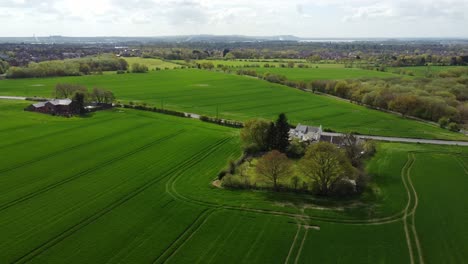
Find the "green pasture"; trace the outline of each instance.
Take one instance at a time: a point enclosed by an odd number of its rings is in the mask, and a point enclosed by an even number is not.
[[[361,78],[378,78],[397,77],[398,75],[391,73],[387,72],[383,72],[372,70],[368,70],[353,68],[324,67],[321,65],[317,65],[318,68],[313,67],[311,68],[261,68],[255,70],[259,73],[269,73],[282,75],[286,76],[289,80],[300,81],[327,80],[354,79]]]
[[[159,59],[150,58],[132,57],[127,57],[123,58],[128,62],[130,68],[132,64],[137,63],[145,65],[151,70],[153,70],[157,68],[164,70],[165,69],[171,69],[178,68],[182,67],[180,65]]]
[[[97,112],[87,117],[64,118],[22,111],[28,102],[0,100],[0,157],[0,262],[67,263],[298,263],[407,263],[422,256],[427,263],[462,263],[467,257],[467,236],[463,226],[466,213],[464,186],[467,178],[468,148],[386,143],[379,144],[377,155],[367,163],[373,190],[358,199],[329,201],[304,195],[221,189],[210,184],[228,160],[240,157],[239,130],[205,123],[196,120],[126,109],[119,109]],[[421,246],[420,252],[416,249],[416,239]]]
[[[142,74],[130,74],[32,79],[0,80],[0,95],[53,96],[54,87],[58,83],[77,83],[91,87],[100,87],[112,90],[120,102],[146,103],[153,106],[199,114],[243,121],[253,118],[275,119],[280,112],[286,113],[292,124],[299,123],[318,126],[322,125],[327,128],[342,132],[348,132],[352,131],[364,134],[391,136],[466,140],[466,136],[444,130],[432,125],[403,118],[399,116],[369,109],[364,107],[327,97],[304,92],[287,87],[248,77],[191,69],[184,70],[179,69],[168,71],[159,71]]]
[[[411,67],[391,67],[387,68],[388,73],[389,72],[393,72],[397,73],[401,71],[402,71],[403,74],[416,76],[417,77],[422,77],[438,75],[439,73],[455,69],[468,68],[465,66],[413,66]]]
[[[287,66],[289,62],[293,62],[296,70],[298,68],[298,64],[303,64],[315,68],[315,67],[331,69],[339,69],[344,68],[344,64],[332,63],[310,63],[304,60],[297,59],[276,59],[254,60],[210,60],[207,59],[203,60],[195,60],[190,62],[202,63],[211,62],[216,67],[220,65],[237,68],[264,68],[267,63],[269,67],[273,66],[278,69],[282,64]],[[173,62],[182,63],[187,63],[186,61],[180,60],[176,60]]]

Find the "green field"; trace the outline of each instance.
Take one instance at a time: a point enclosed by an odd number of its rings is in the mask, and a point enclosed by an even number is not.
[[[165,69],[169,69],[180,68],[181,66],[177,64],[161,60],[161,59],[146,58],[134,57],[125,57],[124,59],[127,61],[130,66],[130,68],[132,64],[137,63],[145,65],[151,70],[153,70],[157,68],[164,70]]]
[[[414,66],[412,67],[400,67],[388,68],[387,70],[390,72],[397,72],[400,70],[406,71],[407,76],[410,72],[411,74],[417,77],[426,77],[427,74],[432,75],[436,75],[442,72],[448,71],[454,69],[468,68],[464,66]]]
[[[192,69],[186,70],[177,70],[152,72],[145,74],[133,74],[71,77],[15,80],[0,80],[0,95],[52,96],[52,91],[57,83],[78,83],[91,87],[100,87],[112,90],[118,99],[122,101],[144,102],[156,106],[193,113],[215,116],[218,112],[220,117],[242,121],[255,117],[259,117],[271,119],[276,118],[279,113],[285,112],[292,123],[303,123],[311,125],[322,125],[326,128],[344,132],[353,131],[366,134],[393,136],[467,140],[464,135],[447,131],[431,125],[402,118],[398,116],[370,109],[324,96],[315,95],[253,78]]]
[[[369,70],[360,69],[356,68],[345,68],[323,67],[322,65],[318,65],[318,68],[264,68],[254,69],[259,73],[269,73],[282,75],[286,76],[289,80],[300,81],[327,80],[354,79],[366,77],[371,78],[379,78],[394,77],[399,76],[392,73]]]
[[[410,263],[411,258],[418,264],[421,257],[425,263],[461,263],[468,259],[468,236],[464,227],[467,212],[465,187],[468,179],[468,148],[399,144],[380,144],[376,155],[366,166],[374,179],[370,191],[357,201],[336,201],[332,207],[319,199],[285,193],[279,194],[257,191],[231,191],[212,187],[211,182],[229,159],[240,156],[238,130],[187,119],[134,110],[120,109],[98,112],[86,118],[63,118],[21,111],[28,103],[1,100],[0,105],[0,156],[0,259],[2,263],[21,262],[50,263],[250,263]]]
[[[209,62],[213,63],[216,67],[220,65],[237,68],[248,67],[260,68],[264,68],[265,64],[279,68],[281,64],[287,65],[289,61],[290,62],[294,62],[297,70],[297,64],[303,64],[313,68],[317,67],[321,68],[336,69],[344,68],[344,64],[332,63],[309,63],[304,60],[296,59],[298,60],[288,59],[279,59],[257,60],[211,60],[205,59],[207,60],[195,60],[191,62],[202,63]],[[186,61],[180,60],[174,60],[174,62],[186,64]]]

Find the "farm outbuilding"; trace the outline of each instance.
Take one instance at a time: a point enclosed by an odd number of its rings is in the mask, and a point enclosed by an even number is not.
[[[77,114],[79,114],[79,108],[75,102],[70,99],[55,99],[47,101],[35,103],[27,107],[25,110],[30,111],[43,113],[55,115],[62,115],[67,116]]]

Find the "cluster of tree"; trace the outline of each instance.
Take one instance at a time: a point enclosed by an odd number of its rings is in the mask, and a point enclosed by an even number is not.
[[[128,69],[128,64],[126,60],[112,56],[101,56],[97,57],[93,57],[76,59],[64,60],[46,61],[38,63],[32,62],[27,66],[23,67],[10,67],[7,72],[6,77],[9,78],[23,78],[42,77],[65,76],[74,76],[87,75],[93,73],[101,73],[104,71],[124,71]]]
[[[333,80],[316,80],[309,82],[288,80],[285,76],[268,73],[263,74],[258,73],[254,70],[238,70],[237,74],[257,77],[270,82],[282,84],[291,87],[303,90],[310,90],[317,92],[326,93],[379,109],[392,111],[400,113],[404,116],[411,116],[435,122],[440,122],[442,127],[446,127],[454,131],[458,131],[461,126],[468,126],[468,69],[461,68],[440,72],[436,78],[426,78],[410,79],[400,78],[378,79],[362,79],[337,81]],[[450,121],[445,125],[447,119]]]
[[[203,62],[201,63],[196,63],[196,67],[200,69],[204,69],[211,70],[215,68],[214,64],[211,62]]]
[[[123,46],[131,45],[131,47],[119,49],[115,48],[115,43],[93,45],[87,44],[24,44],[13,43],[0,44],[0,54],[8,55],[7,61],[13,66],[21,66],[33,61],[59,60],[108,53],[114,53],[123,56],[140,56],[148,58],[159,58],[171,60],[197,60],[209,58],[218,59],[255,59],[259,61],[270,59],[306,59],[311,62],[317,62],[323,60],[333,60],[339,62],[358,63],[362,61],[368,62],[378,65],[397,66],[424,65],[429,63],[435,65],[467,65],[467,49],[468,43],[458,40],[451,43],[441,43],[437,41],[403,41],[399,40],[391,41],[371,41],[346,43],[281,41],[239,42],[233,39],[226,42],[220,41],[209,42],[201,41],[186,42],[182,41],[158,41],[152,42],[147,39],[138,40],[134,39],[130,43],[123,39],[115,41],[124,41]]]
[[[205,116],[200,116],[200,120],[204,122],[212,123],[224,126],[237,128],[241,128],[245,125],[242,122],[231,120],[216,118]]]
[[[241,138],[244,151],[248,153],[256,153],[275,149],[285,153],[289,146],[289,135],[290,125],[289,125],[285,114],[280,114],[276,122],[270,122],[260,119],[255,119],[247,121],[244,125],[244,127],[241,132]]]
[[[72,99],[74,98],[78,98],[84,102],[82,103],[91,102],[95,102],[99,104],[111,104],[114,102],[115,98],[114,94],[110,91],[105,89],[95,87],[90,91],[84,86],[78,84],[60,83],[55,86],[55,98],[68,98]]]
[[[131,68],[131,72],[136,73],[145,73],[149,71],[148,67],[146,65],[137,63],[133,63],[135,64],[132,64]]]
[[[442,127],[447,127],[455,131],[459,131],[459,125],[464,125],[468,124],[468,75],[456,78],[412,79],[411,80],[400,78],[381,80],[376,79],[366,80],[330,81],[314,81],[309,84],[312,90],[333,95],[380,109],[394,111],[400,113],[404,116],[411,116],[435,122],[440,122]]]
[[[416,66],[437,65],[455,66],[458,65],[468,65],[468,56],[463,55],[459,56],[442,56],[427,54],[416,54],[412,55],[408,55],[390,56],[380,58],[381,63],[380,64],[384,66],[397,67]]]
[[[145,111],[155,112],[164,114],[176,116],[181,117],[189,117],[183,112],[182,112],[171,110],[154,107],[150,107],[142,104],[138,105],[136,105],[132,102],[128,103],[130,104],[121,104],[121,107],[135,109]]]
[[[0,60],[0,74],[2,74],[6,73],[9,68],[10,64],[9,66],[9,63],[3,60]]]
[[[348,196],[362,193],[365,189],[368,179],[362,167],[362,160],[370,156],[374,155],[376,149],[374,141],[360,141],[351,134],[343,137],[343,145],[340,147],[327,142],[320,142],[302,146],[304,150],[300,157],[296,158],[296,162],[285,154],[275,149],[268,152],[260,157],[255,164],[255,173],[270,183],[270,187],[276,191],[282,190],[286,191],[303,192],[326,196]],[[228,169],[225,173],[223,180],[223,185],[227,187],[242,188],[258,188],[256,182],[249,178],[245,168],[249,168],[250,159],[243,157],[244,164],[231,162]]]
[[[281,41],[243,42],[202,42],[156,43],[138,46],[144,56],[174,60],[226,59],[253,59],[261,62],[268,59],[305,59],[314,63],[324,60],[332,60],[338,62],[347,62],[357,64],[362,61],[372,63],[376,65],[397,66],[409,66],[430,64],[439,65],[466,65],[467,43],[446,43],[442,44],[437,41],[396,41],[375,41],[346,43]]]

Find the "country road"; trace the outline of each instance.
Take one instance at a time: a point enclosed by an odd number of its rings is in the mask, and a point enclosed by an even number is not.
[[[0,99],[15,100],[26,100],[26,97],[9,96],[0,96]]]
[[[420,143],[424,144],[445,145],[464,146],[468,146],[468,142],[460,141],[437,140],[425,139],[408,138],[394,137],[374,136],[368,135],[357,135],[355,136],[361,139],[371,139],[381,141],[393,142],[408,143]],[[338,133],[322,132],[322,135],[327,136],[342,136],[345,134]]]
[[[368,135],[355,135],[361,139],[371,139],[381,141],[393,142],[408,143],[417,143],[426,144],[441,145],[464,146],[468,146],[468,142],[461,141],[457,141],[439,140],[409,138],[393,137],[376,136]],[[26,97],[8,96],[0,96],[0,99],[15,100],[26,100]],[[327,136],[342,136],[345,134],[326,132],[322,132],[322,135]],[[195,119],[200,119],[200,115],[193,113],[184,113],[188,116]]]

